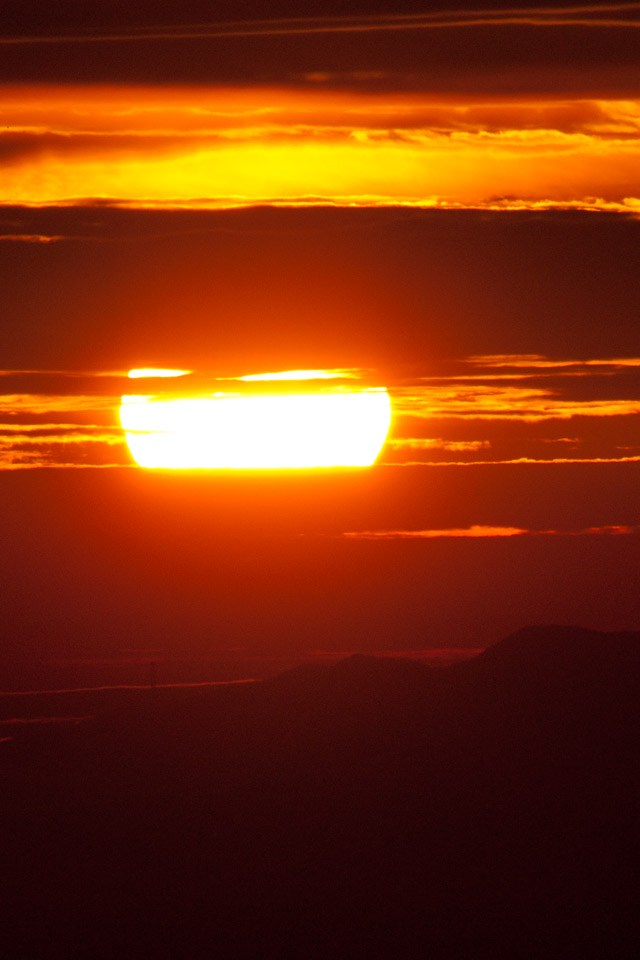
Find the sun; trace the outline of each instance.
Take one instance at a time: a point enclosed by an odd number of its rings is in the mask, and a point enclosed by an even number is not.
[[[379,454],[389,429],[391,414],[390,398],[385,388],[340,388],[316,390],[290,390],[291,370],[281,378],[289,382],[289,390],[278,392],[274,374],[264,375],[276,392],[256,393],[222,393],[166,399],[158,396],[123,395],[120,410],[121,422],[131,454],[138,465],[148,468],[200,469],[278,469],[328,467],[369,467]],[[294,371],[301,380],[306,371]],[[146,376],[154,376],[153,370],[145,370]]]

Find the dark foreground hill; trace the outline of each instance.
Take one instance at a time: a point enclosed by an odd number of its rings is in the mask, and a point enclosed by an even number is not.
[[[434,671],[416,662],[352,657],[332,667],[303,668],[251,686],[206,689],[165,698],[160,690],[144,692],[73,727],[50,727],[3,744],[5,884],[1,908],[7,919],[4,956],[32,958],[368,957],[501,958],[618,958],[637,954],[638,873],[640,633],[605,634],[570,628],[543,627],[520,631],[466,664]]]

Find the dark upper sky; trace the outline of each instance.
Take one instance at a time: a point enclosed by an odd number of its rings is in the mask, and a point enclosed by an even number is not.
[[[306,84],[333,81],[342,86],[363,89],[414,89],[445,93],[499,93],[590,96],[638,93],[637,46],[638,4],[630,3],[600,9],[597,5],[508,2],[479,6],[475,13],[464,0],[440,6],[409,3],[391,9],[383,4],[216,3],[190,2],[181,4],[102,2],[87,4],[82,2],[48,5],[12,2],[4,5],[1,32],[5,42],[0,60],[0,82],[109,82]]]

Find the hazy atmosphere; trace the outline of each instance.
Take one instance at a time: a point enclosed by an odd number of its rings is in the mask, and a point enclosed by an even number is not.
[[[640,137],[639,2],[494,4],[340,3],[61,0],[53,4],[8,0],[0,24],[0,762],[6,779],[8,957],[19,958],[223,957],[364,958],[622,958],[637,935],[636,863],[640,524]]]

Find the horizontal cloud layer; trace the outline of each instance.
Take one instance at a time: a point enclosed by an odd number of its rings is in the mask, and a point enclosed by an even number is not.
[[[343,537],[351,539],[376,540],[393,540],[451,538],[482,538],[528,536],[589,536],[600,535],[611,536],[640,534],[640,525],[625,525],[594,527],[577,530],[532,530],[515,527],[473,525],[465,528],[409,530],[381,530],[344,532]]]
[[[400,371],[363,369],[296,371],[316,379],[274,381],[271,373],[258,380],[239,371],[223,379],[192,372],[173,380],[160,377],[132,381],[123,373],[70,374],[5,371],[0,378],[0,468],[69,465],[131,465],[118,417],[121,396],[133,392],[162,398],[227,393],[258,393],[348,389],[386,385],[392,402],[392,428],[379,462],[391,466],[455,466],[546,463],[611,463],[640,461],[640,358],[551,359],[537,355],[492,355],[442,363],[439,375],[409,378]]]
[[[65,31],[55,34],[7,35],[0,38],[0,44],[24,46],[32,44],[71,44],[180,39],[205,39],[265,36],[308,36],[316,34],[358,34],[440,30],[464,27],[482,27],[502,25],[549,26],[570,26],[634,28],[640,27],[639,9],[636,2],[611,2],[553,6],[525,5],[501,9],[491,8],[438,10],[433,12],[337,16],[275,17],[271,19],[246,19],[194,24],[170,24],[163,26],[142,26],[110,31],[93,28],[82,32]]]
[[[317,203],[368,206],[395,204],[422,207],[511,209],[569,207],[637,212],[640,208],[640,101],[495,97],[490,100],[321,89],[104,86],[90,87],[20,86],[4,88],[0,113],[1,202],[35,204],[95,202],[130,205],[220,208],[265,203],[306,206]]]

